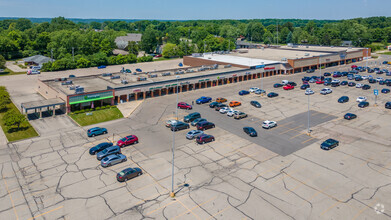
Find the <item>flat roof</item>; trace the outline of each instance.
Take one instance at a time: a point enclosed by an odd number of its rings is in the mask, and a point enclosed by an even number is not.
[[[240,56],[232,55],[209,54],[206,54],[202,57],[196,57],[198,58],[208,60],[233,64],[245,66],[253,66],[262,65],[277,64],[281,62],[274,60],[270,59],[264,59],[253,57]]]
[[[65,101],[59,98],[53,98],[55,99],[50,99],[44,100],[34,101],[23,103],[21,103],[21,105],[24,109],[28,110],[33,109],[40,108],[57,105],[64,105],[65,103]]]
[[[363,50],[365,48],[351,47],[346,47],[328,46],[310,45],[295,45],[295,47],[282,46],[279,48],[283,49],[296,50],[310,51],[329,52],[331,53],[336,52],[340,52],[344,51],[351,52]]]
[[[332,54],[329,52],[313,52],[309,51],[291,50],[284,49],[270,48],[266,48],[262,49],[242,49],[239,51],[243,51],[245,50],[249,52],[243,53],[236,52],[232,54],[236,57],[242,57],[258,59],[264,59],[275,60],[275,62],[288,62],[284,60],[287,59],[294,59],[303,58],[314,57]]]
[[[69,78],[66,80],[72,80],[73,83],[70,85],[62,85],[62,81],[48,80],[44,82],[56,90],[63,93],[67,95],[71,95],[76,94],[74,90],[70,90],[70,86],[78,85],[84,88],[84,92],[91,92],[103,90],[107,90],[108,86],[115,89],[116,88],[128,86],[133,85],[140,85],[153,82],[158,82],[175,79],[177,75],[174,74],[175,71],[168,70],[164,71],[158,71],[150,73],[152,74],[157,74],[157,77],[153,78],[149,78],[147,73],[146,75],[145,73],[134,75],[131,73],[115,73],[111,76],[120,76],[120,79],[111,79],[110,76],[103,77],[101,74],[97,75],[85,76],[81,77]],[[243,68],[236,67],[224,68],[221,64],[218,69],[209,70],[201,71],[196,71],[201,67],[186,68],[189,70],[194,70],[194,72],[187,73],[183,70],[185,73],[179,75],[181,79],[194,76],[199,76],[216,73],[232,71],[243,70]],[[144,77],[147,79],[144,81],[137,81],[137,77]],[[169,72],[172,74],[169,76],[163,76],[160,74]],[[129,84],[122,84],[120,80],[127,80]]]

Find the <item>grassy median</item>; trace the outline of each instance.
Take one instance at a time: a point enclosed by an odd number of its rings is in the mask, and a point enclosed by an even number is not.
[[[80,126],[85,126],[99,123],[117,119],[123,118],[123,116],[119,109],[115,106],[111,106],[110,108],[101,109],[97,109],[97,110],[79,113],[71,113],[70,116],[73,120],[77,122]]]
[[[27,120],[27,119],[23,122],[21,124],[19,130],[15,128],[15,126],[10,128],[10,127],[5,126],[3,119],[4,115],[9,111],[14,111],[20,114],[22,114],[20,112],[13,103],[11,103],[7,105],[7,110],[3,112],[0,112],[0,124],[7,138],[10,142],[24,139],[38,136],[38,134],[35,130]]]
[[[14,72],[11,70],[7,68],[3,70],[5,71],[4,72],[0,72],[0,76],[14,75],[25,74],[26,74],[26,71],[22,72]]]

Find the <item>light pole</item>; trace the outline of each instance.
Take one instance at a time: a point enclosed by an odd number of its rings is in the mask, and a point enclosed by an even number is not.
[[[262,72],[261,85],[261,91],[263,88],[263,84],[264,70],[264,62],[261,62],[262,68],[263,69]],[[262,92],[261,95],[263,94]]]
[[[320,75],[319,79],[320,81],[322,76],[321,72],[322,68],[321,62],[321,58],[319,55],[319,61],[320,71]]]
[[[308,129],[307,134],[309,137],[310,133],[310,94],[306,95],[308,96]]]
[[[174,186],[174,167],[175,149],[175,130],[173,129],[172,131],[173,135],[172,140],[173,138],[172,145],[172,189],[170,195],[171,197],[175,197]],[[178,121],[178,81],[179,77],[177,74],[176,78],[177,80],[176,91],[177,95],[176,100],[176,107],[175,105],[176,111],[176,118]]]
[[[368,72],[368,48],[366,48],[366,56],[367,54],[366,59],[366,69]]]

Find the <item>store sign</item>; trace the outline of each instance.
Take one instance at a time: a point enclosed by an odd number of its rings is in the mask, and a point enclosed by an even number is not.
[[[204,80],[205,79],[201,79],[200,81],[199,79],[199,82],[203,82]]]
[[[96,94],[92,95],[88,95],[84,96],[85,101],[86,100],[100,98],[100,95],[94,95]]]
[[[133,89],[133,92],[141,92],[141,91],[140,87],[139,89]]]
[[[275,67],[265,67],[264,70],[271,70],[275,69]]]
[[[231,75],[234,77],[235,77],[238,75],[236,74]]]
[[[258,69],[263,68],[266,66],[264,65],[258,65],[254,67],[256,68],[254,69]]]

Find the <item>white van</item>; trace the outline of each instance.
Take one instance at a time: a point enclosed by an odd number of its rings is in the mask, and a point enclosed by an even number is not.
[[[32,66],[31,69],[34,70],[40,70],[41,68],[41,66]]]
[[[282,84],[284,85],[288,84],[289,81],[287,80],[282,80]]]

